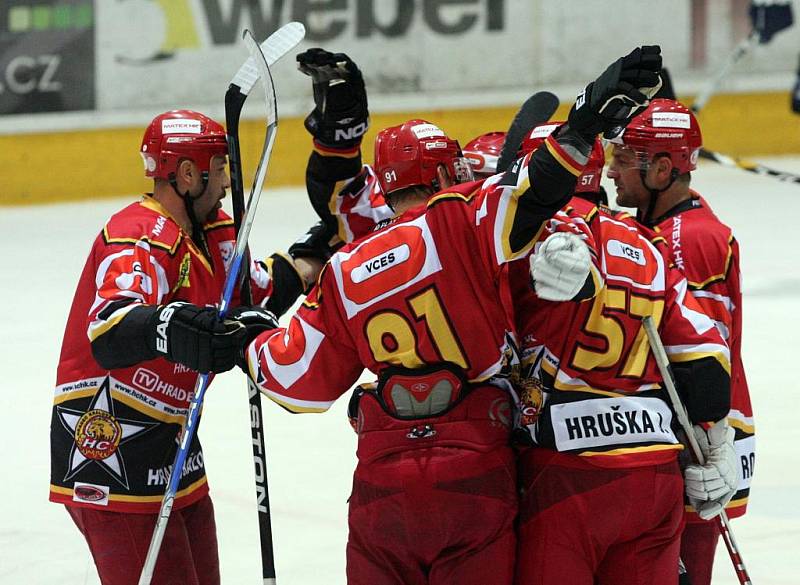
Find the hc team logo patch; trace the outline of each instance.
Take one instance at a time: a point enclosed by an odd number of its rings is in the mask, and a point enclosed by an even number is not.
[[[85,413],[78,421],[75,427],[75,442],[78,449],[85,458],[96,460],[105,459],[114,454],[120,442],[122,431],[119,423],[111,413],[98,409],[94,409]]]

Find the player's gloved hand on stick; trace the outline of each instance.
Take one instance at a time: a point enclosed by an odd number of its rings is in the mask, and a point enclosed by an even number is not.
[[[229,313],[228,318],[240,324],[244,327],[245,333],[239,346],[236,358],[236,364],[247,373],[248,371],[246,356],[247,348],[260,333],[279,327],[277,318],[271,311],[259,306],[242,306],[231,309]]]
[[[705,465],[689,464],[684,471],[685,489],[690,502],[702,519],[709,520],[721,513],[736,491],[737,487],[736,454],[734,447],[734,429],[728,426],[727,420],[723,419],[707,430],[696,424],[693,429],[701,450],[705,457]]]
[[[577,98],[568,116],[568,126],[592,142],[597,134],[603,133],[610,139],[635,116],[647,107],[650,100],[661,87],[660,73],[662,62],[660,45],[639,47],[613,63],[594,81],[587,85]]]
[[[201,373],[219,373],[232,369],[236,364],[236,358],[245,334],[245,327],[240,323],[227,319],[220,321],[218,309],[197,306],[186,302],[173,302],[159,308],[150,319],[148,341],[158,354],[173,362],[179,363]]]
[[[320,48],[313,48],[297,55],[298,69],[312,78],[315,107],[305,120],[305,127],[317,141],[326,146],[338,148],[350,148],[359,144],[369,125],[369,117],[366,91],[362,75],[355,63],[344,53],[332,53]]]
[[[530,271],[536,293],[542,299],[554,301],[565,301],[573,299],[583,287],[590,273],[591,259],[588,248],[578,235],[570,233],[555,233],[547,238],[537,251],[530,258]]]

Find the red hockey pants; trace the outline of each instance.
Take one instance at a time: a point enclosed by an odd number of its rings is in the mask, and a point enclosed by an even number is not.
[[[598,467],[587,463],[583,457],[563,454],[543,449],[530,449],[522,455],[520,465],[521,482],[524,490],[520,506],[516,585],[676,585],[680,537],[683,524],[683,481],[677,462],[651,466],[619,469]]]
[[[684,563],[692,585],[710,585],[715,554],[720,534],[715,520],[704,522],[687,522],[682,533],[680,555]]]
[[[66,506],[67,511],[86,539],[103,585],[137,585],[156,522],[157,514],[119,513],[90,508]],[[151,585],[219,585],[220,579],[214,511],[211,498],[207,495],[197,502],[179,510],[173,510],[167,526]]]
[[[508,447],[482,452],[450,447],[432,447],[393,455],[368,464],[359,463],[355,473],[350,505],[349,525],[350,529],[347,551],[347,576],[349,585],[507,585],[512,584],[515,549],[514,521],[517,508],[514,455]]]

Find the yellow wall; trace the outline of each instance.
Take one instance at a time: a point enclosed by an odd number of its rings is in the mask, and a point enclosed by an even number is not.
[[[144,125],[139,129],[102,129],[89,131],[0,136],[3,172],[0,176],[0,205],[34,204],[132,194],[148,190],[149,184],[145,178],[138,150]],[[706,148],[734,156],[744,156],[800,153],[800,117],[790,111],[788,92],[724,95],[714,96],[700,116]],[[482,132],[506,129],[516,110],[515,106],[489,109],[437,110],[372,115],[371,128],[365,138],[365,162],[372,159],[371,145],[378,130],[416,116],[435,122],[463,144]],[[265,186],[303,185],[305,166],[310,147],[310,138],[303,128],[301,118],[281,120]],[[247,184],[257,162],[263,137],[263,123],[244,120],[241,127],[242,150]],[[555,116],[561,119],[567,116],[567,106],[563,104]]]

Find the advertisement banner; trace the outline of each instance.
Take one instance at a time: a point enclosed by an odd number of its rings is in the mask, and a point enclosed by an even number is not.
[[[0,115],[9,114],[90,110],[95,107],[95,16],[93,2],[89,0],[4,0],[0,5]]]
[[[296,52],[315,46],[350,54],[362,70],[371,96],[513,88],[534,82],[535,67],[520,68],[519,54],[530,62],[535,46],[531,28],[536,3],[517,0],[141,0],[128,2],[112,0],[97,3],[98,39],[98,109],[177,107],[182,104],[219,103],[231,75],[247,55],[241,36],[246,27],[261,41],[287,21],[301,21],[307,28],[306,38]],[[279,98],[292,100],[310,95],[308,78],[296,72],[292,54],[274,68]]]

